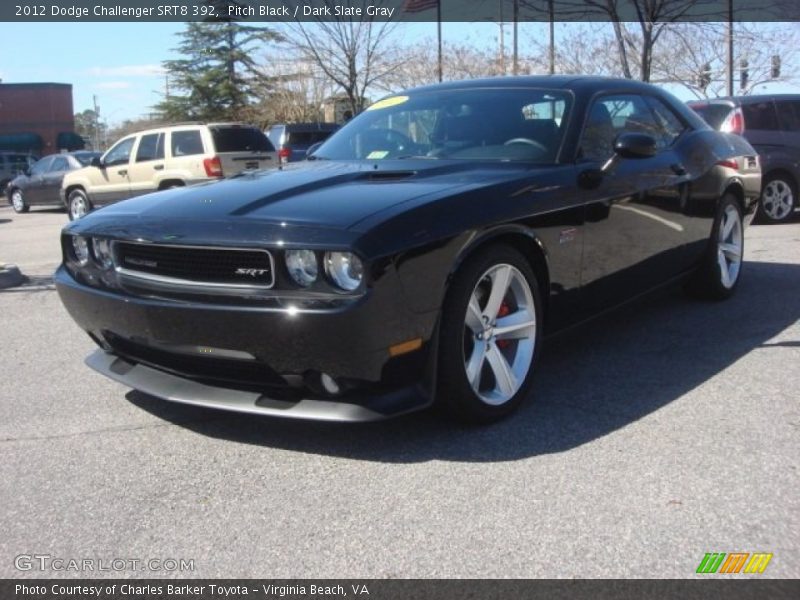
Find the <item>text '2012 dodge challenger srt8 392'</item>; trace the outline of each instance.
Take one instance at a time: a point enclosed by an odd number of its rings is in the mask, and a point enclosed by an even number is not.
[[[159,192],[103,208],[67,226],[62,233],[63,263],[56,275],[57,289],[69,313],[100,347],[87,360],[88,366],[130,387],[163,399],[250,413],[335,420],[372,420],[437,404],[453,416],[483,423],[511,413],[529,393],[542,337],[663,284],[682,279],[697,293],[722,300],[735,290],[742,266],[744,227],[752,217],[760,188],[759,158],[744,139],[711,130],[696,114],[659,88],[637,82],[591,77],[549,76],[455,82],[412,90],[378,101],[323,143],[307,161],[272,170],[249,172],[220,182]]]

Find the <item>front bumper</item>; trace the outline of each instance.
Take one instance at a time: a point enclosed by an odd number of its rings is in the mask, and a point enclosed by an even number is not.
[[[140,297],[102,290],[79,283],[63,266],[55,274],[56,288],[71,317],[106,351],[93,354],[86,362],[94,369],[129,386],[164,399],[245,412],[307,418],[338,420],[370,420],[402,413],[429,405],[431,398],[428,374],[436,313],[413,313],[402,307],[400,297],[387,282],[368,297],[342,310],[295,312],[240,306],[224,306]],[[388,347],[413,338],[423,338],[422,348],[413,352],[393,357]],[[323,373],[340,383],[342,392],[333,395],[318,384]]]
[[[86,365],[102,374],[127,386],[153,396],[170,401],[209,408],[245,413],[303,419],[346,422],[376,421],[426,408],[430,403],[430,399],[417,388],[400,389],[389,393],[360,399],[360,403],[315,399],[280,400],[261,393],[212,386],[180,377],[139,364],[132,363],[98,349],[86,358]]]

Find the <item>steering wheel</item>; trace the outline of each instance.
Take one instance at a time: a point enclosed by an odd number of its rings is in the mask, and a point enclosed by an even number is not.
[[[547,148],[542,144],[534,140],[527,138],[519,137],[508,140],[504,144],[504,146],[507,146],[515,144],[523,144],[532,146],[537,149],[543,152],[547,152]]]
[[[370,141],[374,140],[382,142],[386,141],[395,144],[397,147],[397,151],[413,145],[413,141],[404,134],[396,130],[388,128],[377,128],[373,129],[370,129],[365,132],[369,137]]]

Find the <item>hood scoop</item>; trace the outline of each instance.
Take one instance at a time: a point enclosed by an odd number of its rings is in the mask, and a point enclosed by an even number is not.
[[[396,181],[405,179],[417,174],[416,171],[375,171],[367,175],[366,178],[369,181],[381,182],[382,181]]]

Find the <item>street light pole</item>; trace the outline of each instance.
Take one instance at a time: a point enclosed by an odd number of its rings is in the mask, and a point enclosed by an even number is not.
[[[97,96],[93,95],[94,124],[94,151],[100,151],[99,134],[99,108],[97,102]]]
[[[727,93],[730,97],[734,95],[734,48],[733,25],[733,0],[728,0],[728,8],[727,31],[726,36],[727,40]]]

